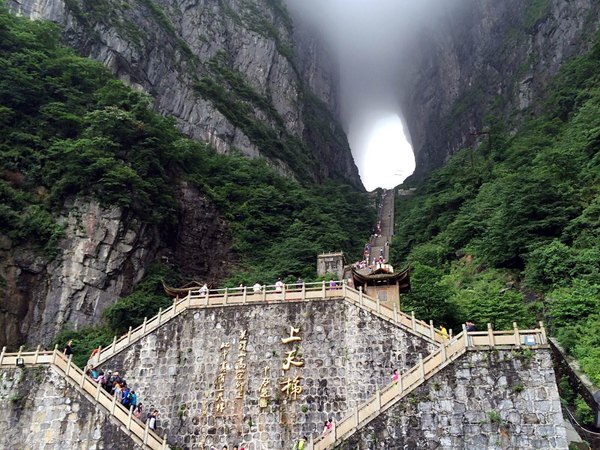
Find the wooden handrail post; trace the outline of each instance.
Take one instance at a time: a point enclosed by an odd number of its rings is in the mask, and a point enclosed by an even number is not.
[[[376,309],[377,313],[381,314],[381,304],[380,300],[379,295],[377,295],[376,302]]]
[[[129,409],[128,416],[127,426],[126,426],[129,431],[131,427],[132,417],[133,408],[130,407]]]
[[[375,392],[377,411],[379,412],[381,409],[381,393],[378,385],[376,388],[376,394]]]
[[[403,391],[403,376],[401,373],[398,378],[398,382],[397,383],[398,387],[399,395],[402,395]]]
[[[162,450],[166,450],[168,448],[167,441],[167,435],[165,432],[165,436],[164,434],[163,439]]]
[[[286,285],[285,283],[282,287],[282,300],[285,301],[286,301],[286,295],[287,291],[286,289]]]
[[[177,305],[178,300],[179,300],[178,296],[173,299],[173,303],[172,307],[173,311],[173,317],[176,313]]]
[[[1,365],[4,358],[4,356],[6,352],[6,346],[3,346],[1,351],[0,354],[0,365]]]
[[[72,357],[72,355],[69,355],[68,357],[67,366],[65,372],[65,374],[68,378],[70,371]]]
[[[435,329],[433,324],[433,320],[430,320],[430,338],[433,340],[435,340]]]
[[[516,322],[513,322],[513,326],[515,343],[516,346],[520,346],[520,337],[518,327]]]
[[[452,340],[453,336],[453,331],[451,327],[449,330],[449,340]]]
[[[465,343],[465,347],[469,347],[469,338],[467,329],[465,324],[462,324],[463,334]]]
[[[312,434],[311,434],[309,438],[309,450],[313,450],[314,448],[314,440]]]
[[[326,297],[326,283],[324,280],[322,283],[322,296],[324,300]]]
[[[487,323],[487,327],[488,335],[489,345],[493,347],[495,346],[495,340],[493,331],[491,323]]]
[[[304,281],[302,284],[302,299],[303,301],[306,300],[306,286]]]
[[[449,341],[444,341],[442,344],[441,348],[442,360],[445,361],[447,360],[447,342]]]
[[[100,363],[101,357],[102,347],[101,344],[98,348],[97,359],[98,363]]]
[[[243,291],[242,304],[244,304],[245,305],[247,301],[247,288],[248,287],[244,286]]]
[[[424,381],[425,379],[425,375],[424,366],[423,357],[421,353],[419,353],[419,363],[420,377],[421,381]]]
[[[114,336],[112,344],[112,353],[114,354],[116,351],[116,346],[117,336]]]
[[[85,380],[85,376],[86,376],[85,372],[83,372],[81,377],[80,380],[79,384],[80,388],[84,389],[83,388],[83,385]]]
[[[416,331],[416,320],[414,311],[411,311],[411,322],[412,330],[415,331]]]
[[[359,303],[362,307],[363,305],[363,290],[361,285],[359,288]]]
[[[541,322],[540,320],[539,324],[541,335],[541,340],[540,344],[545,344],[547,343],[547,339],[545,327],[542,320]]]
[[[205,306],[208,306],[209,304],[209,289],[207,289],[205,293]]]
[[[394,322],[396,323],[400,322],[398,320],[398,313],[397,306],[398,305],[394,304],[393,313],[394,318]]]
[[[267,293],[267,289],[266,285],[262,287],[262,301],[264,302],[268,301],[266,299]]]
[[[97,383],[97,387],[95,395],[95,400],[98,401],[100,395],[101,385],[100,383]]]
[[[163,307],[159,308],[159,311],[157,316],[158,324],[159,326],[161,323],[162,312],[162,308]]]
[[[127,341],[129,345],[131,343],[132,327],[133,326],[129,326],[127,337]]]
[[[55,344],[54,351],[53,350],[52,364],[55,364],[57,355],[58,355],[58,344]]]
[[[21,357],[22,349],[23,351],[23,346],[20,346],[17,353],[17,358]]]
[[[143,438],[143,444],[146,445],[147,445],[148,436],[149,430],[149,420],[147,420],[145,424],[145,426]]]
[[[114,413],[116,406],[116,394],[114,394],[111,408],[111,415],[114,415]]]
[[[227,305],[228,297],[228,289],[226,286],[224,293],[224,303],[222,304]]]
[[[37,365],[39,354],[39,352],[41,347],[39,344],[36,348],[36,350],[34,356],[34,365]]]
[[[355,408],[354,414],[355,420],[355,427],[358,427],[360,422],[359,419],[359,407],[358,404]]]
[[[192,290],[188,291],[187,300],[187,308],[189,309],[191,306],[191,294]]]
[[[142,329],[142,334],[145,335],[147,326],[147,317],[144,317],[144,319]]]
[[[347,288],[346,280],[344,278],[342,281],[343,297],[346,298],[347,294],[346,290]]]

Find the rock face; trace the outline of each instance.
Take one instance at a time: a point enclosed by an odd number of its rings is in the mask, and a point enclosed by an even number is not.
[[[179,195],[179,209],[178,228],[176,233],[177,241],[170,246],[174,249],[174,257],[179,268],[185,273],[201,277],[205,280],[211,280],[216,281],[223,278],[227,273],[229,265],[229,251],[232,244],[226,223],[219,215],[214,205],[201,195],[197,189],[186,183],[181,183]]]
[[[339,418],[343,413],[367,399],[378,388],[389,383],[393,369],[403,370],[416,364],[419,352],[425,355],[433,350],[433,344],[341,300],[283,304],[242,306],[193,310],[184,313],[103,364],[103,368],[124,372],[129,385],[133,386],[145,405],[153,405],[160,410],[160,434],[167,432],[170,445],[185,448],[199,448],[244,442],[249,450],[291,448],[298,436],[319,434],[327,417]],[[282,382],[297,378],[302,391],[289,396]],[[284,370],[285,362],[293,351],[292,361],[302,361],[302,365],[289,364],[289,370]],[[266,407],[260,406],[260,397],[269,396]],[[286,344],[282,340],[291,336],[297,337]]]
[[[167,261],[172,258],[177,259],[179,268],[190,276],[209,280],[222,278],[229,266],[228,258],[231,241],[226,225],[214,207],[192,187],[182,184],[180,188],[180,216],[178,220],[178,229],[173,232],[174,239],[164,238],[156,228],[131,218],[119,208],[103,207],[93,200],[78,199],[66,207],[68,214],[60,219],[65,229],[58,256],[52,260],[40,256],[33,251],[13,248],[7,240],[0,250],[0,274],[7,284],[0,296],[0,347],[6,345],[11,349],[25,342],[31,345],[48,344],[62,328],[79,329],[99,322],[105,309],[115,303],[119,297],[129,294],[143,276],[148,265],[160,256]]]
[[[108,449],[114,450],[141,449],[131,438],[109,419],[108,415],[81,395],[51,368],[35,367],[36,368],[4,370],[0,371],[0,403],[3,413],[0,419],[0,448],[15,450],[62,450],[69,449],[73,450]]]
[[[381,414],[347,442],[348,448],[382,449],[407,449],[436,448],[449,450],[470,449],[568,449],[561,407],[549,349],[530,351],[470,351],[454,363],[441,371],[399,403]]]
[[[251,157],[266,156],[275,168],[285,175],[323,180],[330,178],[343,179],[358,187],[362,187],[345,135],[325,105],[332,102],[334,89],[326,85],[332,80],[320,76],[318,66],[303,63],[304,74],[300,74],[294,55],[292,22],[280,0],[183,0],[138,0],[126,3],[114,0],[91,2],[76,0],[8,0],[13,12],[29,17],[50,19],[62,25],[67,41],[82,53],[102,62],[124,81],[149,93],[155,100],[156,110],[176,118],[178,127],[190,137],[211,143],[220,153],[236,149]],[[309,91],[312,86],[318,87],[317,96]],[[306,52],[317,51],[317,47],[309,47]],[[301,61],[311,59],[305,52]],[[306,84],[303,79],[320,81]]]
[[[416,176],[420,177],[443,164],[448,157],[459,149],[474,144],[477,139],[469,133],[482,131],[486,115],[492,114],[504,122],[509,130],[540,106],[534,102],[545,92],[550,77],[557,72],[563,62],[589,48],[593,34],[600,22],[600,4],[592,0],[551,0],[531,2],[516,0],[499,1],[489,0],[467,0],[454,3],[440,21],[421,31],[412,44],[412,57],[408,58],[406,66],[412,69],[401,83],[404,94],[403,110],[411,135],[417,163]]]
[[[68,215],[61,219],[65,229],[64,238],[59,242],[60,252],[56,258],[50,261],[31,252],[8,248],[2,252],[6,255],[0,267],[0,272],[8,284],[0,299],[3,305],[0,321],[4,332],[0,344],[12,347],[26,341],[31,344],[49,344],[58,331],[67,326],[75,329],[98,322],[104,309],[114,303],[119,296],[128,294],[144,273],[144,268],[156,255],[159,243],[156,230],[128,217],[118,208],[106,208],[93,201],[78,199],[71,205],[67,205]]]

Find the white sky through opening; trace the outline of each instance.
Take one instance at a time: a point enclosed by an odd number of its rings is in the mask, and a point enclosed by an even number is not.
[[[402,183],[415,169],[415,160],[412,147],[406,135],[402,121],[397,114],[387,113],[371,118],[368,125],[363,123],[361,128],[366,125],[371,129],[366,133],[362,132],[354,133],[351,124],[349,136],[350,144],[353,150],[363,184],[367,190],[371,191],[379,187],[390,189]]]

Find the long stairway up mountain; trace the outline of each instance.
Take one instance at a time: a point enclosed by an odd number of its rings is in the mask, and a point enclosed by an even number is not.
[[[376,227],[375,233],[371,239],[371,246],[370,263],[374,259],[381,256],[388,262],[389,260],[389,244],[394,233],[395,191],[393,190],[384,190],[381,197],[381,205],[379,210],[377,226]]]

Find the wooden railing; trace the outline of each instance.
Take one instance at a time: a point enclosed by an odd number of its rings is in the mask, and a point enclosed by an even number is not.
[[[134,329],[130,328],[128,333],[119,338],[115,336],[112,343],[106,348],[100,349],[92,363],[96,365],[100,365],[112,357],[188,309],[208,308],[254,304],[268,304],[344,298],[351,303],[358,306],[415,334],[434,343],[440,344],[445,341],[439,330],[435,329],[432,322],[428,323],[415,319],[414,315],[409,315],[394,307],[393,309],[381,304],[379,300],[370,297],[340,281],[331,286],[329,282],[294,284],[283,286],[279,292],[275,286],[266,286],[259,292],[253,292],[251,288],[245,287],[241,288],[212,290],[203,293],[199,290],[190,291],[188,295],[182,299],[176,298],[172,306],[164,310],[160,310],[156,316],[150,319],[145,318],[143,324]]]
[[[418,364],[400,376],[397,382],[391,384],[381,390],[378,389],[372,397],[336,424],[329,434],[317,438],[308,448],[312,450],[323,450],[332,448],[345,440],[380,414],[395,404],[423,383],[463,354],[470,348],[504,346],[518,347],[522,345],[542,345],[547,344],[546,334],[543,326],[540,322],[540,328],[531,330],[520,330],[513,323],[513,330],[505,331],[493,331],[488,324],[488,331],[478,332],[468,332],[464,331],[451,340],[447,341],[437,350],[424,359],[420,356]]]
[[[39,348],[34,352],[5,353],[5,347],[0,354],[0,368],[7,368],[28,367],[40,365],[48,365],[52,367],[60,374],[77,390],[94,403],[100,406],[120,423],[125,432],[139,445],[146,449],[159,450],[168,448],[166,437],[162,438],[148,427],[148,423],[144,424],[132,415],[132,409],[127,409],[116,401],[116,396],[112,396],[107,392],[96,382],[88,376],[76,365],[72,363],[70,358],[66,358],[64,354],[55,349],[54,351],[40,351]]]

